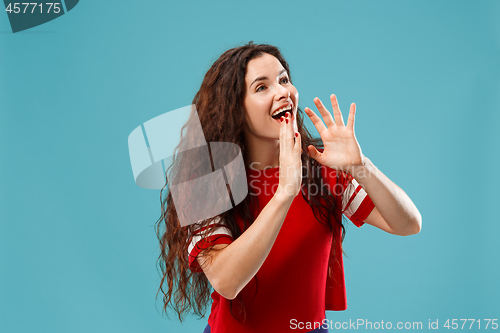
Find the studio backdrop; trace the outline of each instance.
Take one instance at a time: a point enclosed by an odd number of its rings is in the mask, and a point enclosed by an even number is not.
[[[358,330],[385,329],[426,330],[497,331],[500,318],[499,220],[497,216],[500,108],[500,5],[498,1],[242,1],[62,1],[50,3],[38,2],[27,4],[4,0],[5,10],[0,15],[0,332],[68,333],[86,332],[203,332],[211,308],[202,319],[190,314],[182,324],[171,309],[168,317],[162,313],[161,293],[156,298],[161,276],[156,261],[160,252],[154,226],[160,215],[159,189],[138,187],[130,157],[129,136],[154,118],[190,105],[209,67],[225,50],[251,42],[277,45],[289,63],[293,81],[300,94],[299,107],[314,108],[314,97],[327,102],[331,93],[336,94],[345,120],[351,103],[356,103],[356,136],[364,155],[410,196],[422,215],[422,232],[408,237],[393,236],[369,225],[359,228],[347,223],[344,258],[348,307],[344,312],[326,312],[332,331],[349,329],[345,323],[355,323]],[[319,137],[310,120],[305,121],[310,132]]]

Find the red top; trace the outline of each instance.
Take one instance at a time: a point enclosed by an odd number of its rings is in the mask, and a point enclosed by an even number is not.
[[[327,278],[328,261],[332,243],[332,234],[329,228],[316,219],[310,206],[300,192],[292,202],[276,240],[268,256],[256,275],[258,282],[253,278],[242,290],[232,302],[232,313],[241,320],[239,298],[243,301],[246,312],[246,319],[243,324],[235,319],[230,311],[230,302],[215,291],[212,294],[213,303],[208,321],[212,333],[235,332],[243,333],[258,332],[308,332],[320,326],[325,316],[325,309],[338,311],[347,309],[346,294],[343,264],[340,245],[340,227],[335,224],[338,229],[339,241],[337,242],[336,255],[340,265],[335,265],[333,279]],[[375,206],[361,186],[348,173],[340,172],[337,183],[336,170],[322,166],[321,172],[332,193],[342,202],[342,213],[359,228]],[[259,205],[255,218],[271,199],[279,183],[279,168],[263,170],[246,169],[249,188],[256,192]],[[203,238],[195,234],[200,230],[195,231],[188,248],[190,269],[195,272],[202,272],[195,257],[208,245]],[[217,244],[230,244],[233,240],[231,232],[220,219],[209,226],[215,229],[209,238]],[[317,322],[317,326],[311,329],[300,329],[292,323]],[[237,216],[236,221],[242,230],[242,220]]]

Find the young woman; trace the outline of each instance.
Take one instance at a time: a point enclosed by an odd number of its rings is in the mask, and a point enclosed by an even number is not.
[[[303,111],[298,107],[299,95],[291,80],[289,67],[276,46],[249,44],[224,52],[209,69],[193,101],[207,142],[230,142],[239,146],[245,163],[249,195],[234,208],[213,218],[181,227],[170,191],[162,201],[162,214],[156,226],[161,249],[159,260],[163,275],[159,289],[163,294],[164,311],[169,304],[177,313],[180,320],[193,308],[196,314],[203,316],[213,287],[211,312],[205,332],[327,332],[324,320],[326,310],[346,310],[346,303],[341,244],[345,234],[342,213],[357,226],[367,223],[396,235],[418,234],[422,225],[420,213],[407,195],[376,168],[370,160],[362,154],[354,133],[355,105],[351,105],[348,121],[345,126],[335,95],[331,96],[333,117],[317,97],[313,101],[322,118],[309,108],[303,109],[318,131],[321,139],[314,139],[303,124]]]

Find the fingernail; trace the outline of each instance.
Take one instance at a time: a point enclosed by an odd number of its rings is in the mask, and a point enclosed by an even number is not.
[[[286,112],[286,118],[289,118],[289,112]]]
[[[296,131],[295,136],[295,137],[299,137],[297,136],[299,135]]]
[[[288,119],[286,119],[286,123],[288,124]]]
[[[285,117],[281,116],[280,121],[283,122],[284,118]]]

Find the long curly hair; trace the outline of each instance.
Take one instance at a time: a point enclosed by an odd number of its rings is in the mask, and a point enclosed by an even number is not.
[[[248,165],[248,151],[243,132],[245,121],[245,113],[243,107],[243,101],[246,91],[245,79],[248,62],[266,53],[275,56],[287,72],[291,81],[290,67],[276,46],[250,43],[227,50],[213,64],[206,74],[199,90],[192,101],[196,108],[205,138],[207,142],[229,142],[240,146],[245,165]],[[168,188],[172,170],[172,165],[166,172],[166,183],[160,193],[161,215],[155,225],[160,248],[160,254],[157,261],[162,273],[162,278],[157,294],[161,291],[163,295],[163,310],[168,316],[167,307],[173,308],[181,322],[192,311],[201,318],[205,315],[209,303],[212,290],[210,283],[203,272],[193,272],[189,267],[188,248],[193,230],[204,227],[213,222],[215,218],[208,219],[195,225],[181,226],[176,208],[173,203],[172,194]],[[343,242],[345,234],[339,198],[323,182],[322,176],[317,171],[322,166],[303,151],[301,158],[303,167],[302,194],[305,200],[309,203],[318,222],[328,226],[333,235],[328,274],[332,278],[334,265],[340,265],[335,256],[336,241]],[[218,216],[231,231],[233,239],[237,239],[252,223],[255,218],[253,213],[256,201],[249,188],[249,195],[234,208]],[[320,138],[313,138],[303,123],[304,112],[298,107],[296,120],[303,148],[312,145],[319,149],[324,148]],[[178,153],[179,145],[174,154],[174,165],[184,158],[182,163],[186,163],[184,155]],[[311,185],[323,190],[312,196],[306,193]],[[240,230],[236,222],[236,214],[240,217],[244,224],[244,230]],[[216,250],[212,242],[208,242],[209,246],[205,253]],[[210,236],[211,228],[205,228],[202,237]],[[239,320],[232,311],[232,299],[230,303],[232,315]],[[183,127],[181,138],[186,135]],[[192,179],[192,175],[187,175],[187,179]],[[243,317],[245,321],[245,312],[243,307]]]

